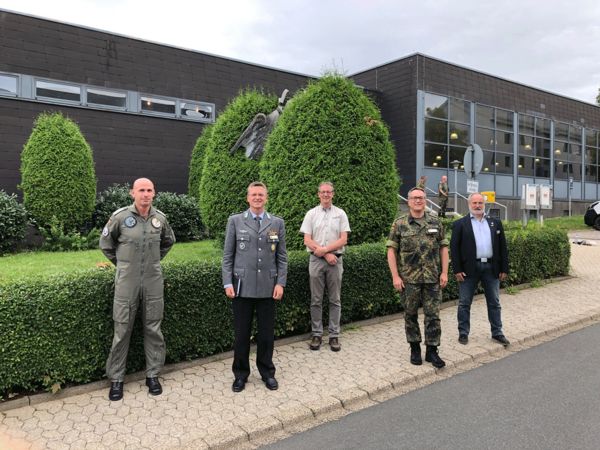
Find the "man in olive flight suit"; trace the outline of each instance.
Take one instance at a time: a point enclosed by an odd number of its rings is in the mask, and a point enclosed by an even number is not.
[[[114,212],[103,230],[100,240],[100,248],[106,257],[116,266],[115,289],[113,306],[114,336],[111,350],[106,365],[107,377],[112,381],[108,399],[113,401],[120,400],[123,396],[123,382],[130,339],[138,307],[141,303],[144,334],[144,347],[146,359],[146,384],[151,395],[160,395],[163,389],[157,377],[165,362],[165,342],[160,328],[164,310],[163,279],[160,261],[168,252],[175,242],[175,237],[164,214],[151,206],[155,194],[154,185],[149,179],[141,178],[135,181],[130,193],[134,201],[133,205],[122,208]]]
[[[442,298],[441,288],[447,286],[449,261],[448,241],[445,237],[443,226],[437,218],[430,215],[425,211],[426,199],[425,190],[416,186],[408,192],[409,214],[398,217],[392,226],[386,245],[388,249],[387,254],[388,263],[392,276],[394,288],[402,293],[404,301],[404,311],[406,336],[411,348],[410,362],[415,365],[421,365],[421,334],[418,322],[418,308],[422,304],[424,315],[424,329],[426,348],[426,361],[438,368],[444,367],[445,363],[438,355],[441,333],[439,310]]]

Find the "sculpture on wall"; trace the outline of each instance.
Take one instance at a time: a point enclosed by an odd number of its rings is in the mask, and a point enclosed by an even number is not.
[[[240,136],[230,150],[230,154],[234,154],[240,147],[245,147],[245,157],[254,160],[259,160],[263,152],[266,140],[270,132],[271,132],[280,116],[287,101],[287,95],[289,91],[286,88],[282,93],[279,99],[277,108],[268,115],[261,113],[256,114],[253,119]]]

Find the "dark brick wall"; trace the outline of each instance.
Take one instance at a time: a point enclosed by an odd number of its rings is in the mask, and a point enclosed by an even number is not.
[[[0,71],[19,73],[55,79],[214,103],[218,114],[242,88],[257,87],[278,95],[286,88],[293,92],[304,86],[309,78],[305,76],[171,47],[22,15],[0,11]],[[188,166],[192,148],[202,129],[201,124],[182,121],[13,100],[0,97],[0,189],[15,193],[20,177],[18,173],[20,152],[32,129],[33,119],[43,110],[60,110],[78,123],[94,150],[99,190],[114,182],[123,182],[142,175],[153,178],[159,189],[183,193],[187,191]]]
[[[416,159],[416,144],[417,72],[416,68],[417,60],[416,55],[386,65],[353,75],[352,77],[357,84],[376,92],[383,119],[389,127],[391,139],[396,149],[396,162],[402,181],[401,192],[405,193],[410,187],[415,185]]]

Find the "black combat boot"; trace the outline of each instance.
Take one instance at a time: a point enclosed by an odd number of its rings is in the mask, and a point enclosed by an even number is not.
[[[411,355],[410,360],[411,364],[416,365],[422,365],[422,360],[420,343],[418,342],[412,342],[410,343],[411,351]]]
[[[425,360],[428,362],[432,363],[433,366],[437,368],[441,368],[445,366],[447,364],[439,357],[438,353],[437,346],[427,345],[426,352]]]

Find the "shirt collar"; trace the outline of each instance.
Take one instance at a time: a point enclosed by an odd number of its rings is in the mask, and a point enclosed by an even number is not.
[[[484,213],[482,217],[481,222],[482,222],[487,219],[487,215],[484,211]],[[479,221],[472,213],[469,213],[471,219],[474,220]]]

